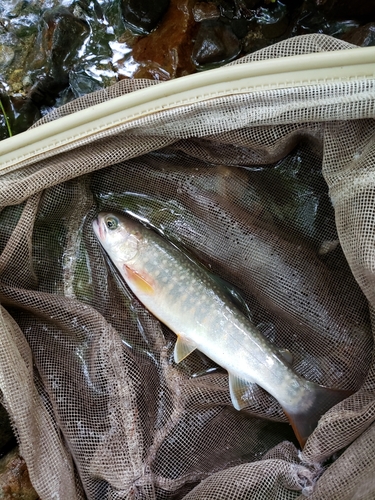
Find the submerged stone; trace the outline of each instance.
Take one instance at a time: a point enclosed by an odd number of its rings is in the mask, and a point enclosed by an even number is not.
[[[43,17],[44,23],[44,28],[42,34],[42,44],[44,47],[46,55],[50,57],[51,70],[59,72],[65,70],[73,64],[74,59],[89,33],[90,29],[88,23],[84,20],[73,15],[69,10],[64,7],[58,7],[58,8],[46,11]]]
[[[193,60],[197,66],[218,63],[223,63],[228,62],[235,58],[239,53],[241,49],[239,40],[233,32],[230,26],[220,21],[204,21],[201,24],[196,38],[192,55]]]
[[[375,22],[371,22],[357,28],[344,35],[342,38],[348,42],[356,45],[364,47],[371,46],[375,46]]]
[[[168,8],[171,0],[160,0],[156,1],[152,0],[122,0],[120,5],[122,17],[125,24],[131,27],[136,32],[142,34],[148,34],[156,27]]]
[[[7,413],[3,406],[0,403],[0,458],[10,450],[16,445],[16,439],[13,433],[9,418]]]
[[[355,2],[352,0],[314,0],[315,4],[331,19],[355,19],[364,22],[372,20],[375,18],[375,1],[365,1]]]
[[[170,6],[161,23],[156,30],[146,37],[141,38],[137,40],[133,47],[133,59],[140,65],[139,69],[143,75],[148,75],[147,67],[150,66],[151,70],[148,76],[153,78],[152,73],[156,71],[156,77],[159,73],[160,68],[163,74],[163,80],[168,74],[168,78],[173,78],[189,74],[195,72],[195,67],[191,59],[191,55],[193,47],[193,39],[197,25],[194,20],[192,9],[195,0],[172,0]],[[140,77],[137,72],[134,77]]]
[[[220,11],[216,4],[212,2],[198,2],[194,5],[193,12],[194,20],[197,22],[201,22],[205,20],[214,19],[218,19],[220,16]]]

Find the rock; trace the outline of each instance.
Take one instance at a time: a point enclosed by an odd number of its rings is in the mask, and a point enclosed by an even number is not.
[[[269,40],[265,37],[263,33],[262,26],[255,23],[251,23],[251,28],[246,36],[242,42],[242,50],[245,54],[252,53],[265,47],[269,45]]]
[[[17,448],[0,460],[0,494],[2,500],[12,500],[16,499],[23,500],[37,500],[38,496],[30,481],[26,463],[20,455]]]
[[[124,23],[132,28],[136,32],[142,34],[148,34],[155,28],[169,7],[170,0],[121,0],[120,9],[121,7],[121,12]]]
[[[4,45],[0,45],[0,66],[2,67],[9,66],[12,62],[14,58],[15,54],[15,52],[13,48],[9,46]]]
[[[75,16],[64,6],[46,10],[41,19],[40,30],[33,54],[34,57],[29,67],[34,83],[28,91],[28,96],[37,107],[46,106],[53,106],[58,95],[69,86],[69,72],[77,63],[79,52],[90,32],[90,27],[86,21]]]
[[[73,93],[75,98],[77,98],[92,92],[98,91],[102,88],[100,84],[95,80],[84,73],[76,72],[69,72],[69,88]]]
[[[50,61],[51,72],[59,74],[70,69],[79,50],[83,44],[90,31],[90,27],[86,21],[73,15],[66,7],[59,7],[55,9],[48,10],[44,13],[43,18],[44,26],[42,36],[42,44],[45,51],[45,55]]]
[[[237,3],[242,10],[244,9],[251,10],[255,9],[260,6],[263,2],[263,0],[241,0],[237,1]],[[263,3],[267,3],[267,1],[266,1]]]
[[[143,74],[147,74],[147,66],[151,68],[150,77],[157,67],[162,69],[163,75],[169,78],[173,78],[189,74],[195,72],[195,67],[191,59],[191,55],[193,47],[193,38],[195,34],[197,25],[194,20],[192,10],[194,0],[171,0],[170,6],[161,23],[156,30],[146,37],[141,38],[134,43],[133,50],[133,57],[136,62],[140,63],[141,69]],[[134,76],[139,77],[138,72]]]
[[[364,47],[369,46],[375,46],[375,22],[371,22],[357,28],[345,34],[342,38],[346,41],[353,44]]]
[[[133,78],[143,78],[161,81],[168,81],[171,77],[170,73],[162,68],[160,65],[152,61],[147,62],[149,63],[140,63],[138,67],[133,76]]]
[[[8,128],[9,125],[12,136],[26,130],[40,117],[39,109],[30,99],[21,94],[15,94],[8,96],[5,92],[1,96],[1,100],[8,123],[7,127],[5,120],[0,120],[2,127],[1,137],[6,139],[10,134]],[[2,417],[0,412],[0,429],[2,429],[1,423]]]
[[[269,5],[270,6],[260,8],[257,15],[257,21],[262,27],[262,32],[265,38],[269,40],[273,40],[279,38],[287,30],[288,26],[288,22],[287,9],[284,3],[277,0],[274,3]]]
[[[218,19],[220,16],[220,11],[216,4],[212,2],[197,2],[193,8],[193,17],[196,22],[201,22],[207,20]]]
[[[243,17],[241,17],[237,19],[232,19],[230,23],[230,26],[234,34],[240,39],[244,38],[247,34],[249,30],[249,27],[250,23]]]
[[[69,75],[67,71],[59,75],[51,76],[47,75],[41,78],[34,84],[29,93],[29,97],[35,105],[39,108],[44,105],[53,106],[58,95],[62,91],[69,85]]]
[[[365,0],[358,2],[351,0],[314,0],[315,4],[331,19],[354,19],[362,22],[366,22],[375,18],[375,2]]]
[[[311,0],[305,0],[298,14],[294,20],[292,30],[290,36],[303,35],[313,33],[322,33],[339,38],[343,38],[348,33],[359,26],[358,21],[348,20],[336,20],[329,17],[322,8],[318,8],[311,4]]]
[[[11,449],[16,446],[16,440],[14,435],[12,429],[8,415],[4,408],[0,403],[0,458]]]
[[[231,61],[239,54],[241,49],[239,40],[233,32],[230,26],[218,20],[219,21],[203,21],[200,26],[195,42],[192,55],[193,60],[198,67],[205,65],[219,63],[223,63]]]

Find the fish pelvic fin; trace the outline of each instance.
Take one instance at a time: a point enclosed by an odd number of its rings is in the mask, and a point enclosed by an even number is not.
[[[126,265],[124,265],[124,270],[128,281],[132,283],[138,290],[149,295],[153,294],[155,292],[152,279],[151,278],[141,274],[141,273],[132,269]]]
[[[196,348],[195,344],[191,343],[192,342],[187,341],[180,336],[177,336],[177,339],[174,350],[174,359],[175,363],[179,363],[180,362],[192,353]]]
[[[302,450],[308,438],[316,428],[321,417],[331,408],[354,393],[352,391],[328,388],[314,383],[310,383],[311,390],[309,396],[311,402],[310,403],[305,411],[291,411],[290,409],[282,408],[291,425],[301,447]]]

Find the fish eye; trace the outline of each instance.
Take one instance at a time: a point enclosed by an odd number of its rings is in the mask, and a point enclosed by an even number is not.
[[[109,230],[115,230],[118,226],[119,222],[117,218],[115,217],[108,217],[106,220],[106,224]]]

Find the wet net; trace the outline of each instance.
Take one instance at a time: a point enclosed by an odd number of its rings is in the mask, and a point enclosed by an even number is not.
[[[375,298],[374,285],[375,125],[374,118],[375,81],[355,80],[231,95],[162,111],[116,127],[33,162],[25,161],[22,169],[0,175],[0,340],[0,384],[2,401],[10,415],[34,486],[42,499],[258,499],[289,500],[297,498],[353,500],[374,499],[375,380],[371,318]],[[91,222],[100,210],[115,210],[148,222],[183,250],[239,291],[255,324],[273,345],[290,350],[294,370],[308,380],[330,387],[350,390],[354,394],[325,413],[302,453],[279,403],[257,385],[253,386],[244,411],[236,411],[230,401],[227,373],[197,350],[176,366],[172,358],[176,336],[144,308],[119,278],[94,237]],[[355,47],[320,34],[287,40],[235,63]],[[156,82],[125,80],[110,88],[75,100],[43,118],[38,125],[149,85]]]

